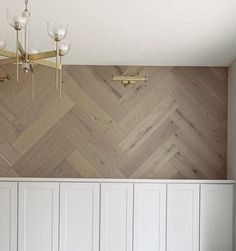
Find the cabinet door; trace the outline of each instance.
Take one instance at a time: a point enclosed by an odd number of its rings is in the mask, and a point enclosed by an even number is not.
[[[223,185],[219,184],[213,185],[201,185],[201,209],[200,226],[201,224],[200,233],[201,238],[200,247],[201,251],[233,251],[233,224],[234,220],[233,215],[233,185]]]
[[[16,251],[17,249],[17,183],[3,182],[1,182],[0,185],[0,250],[5,251]]]
[[[191,184],[173,184],[168,185],[167,204],[167,251],[199,251],[199,185]]]
[[[100,239],[101,247],[100,251],[132,251],[132,240],[133,208],[133,185],[124,183],[114,184],[109,183],[107,184],[102,184],[101,187],[101,241]]]
[[[166,238],[165,240],[166,228],[166,185],[150,184],[135,184],[134,187],[134,251],[165,251],[165,246]]]
[[[73,183],[64,183],[60,185],[60,251],[99,251],[99,194],[100,186],[99,184]]]
[[[19,240],[18,239],[19,247],[18,251],[58,251],[58,228],[59,206],[59,184],[55,183],[33,182],[28,182],[24,183],[19,183],[19,228],[18,232]]]

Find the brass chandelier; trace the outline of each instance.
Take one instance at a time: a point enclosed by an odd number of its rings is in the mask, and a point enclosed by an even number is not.
[[[0,65],[16,64],[16,78],[17,84],[19,81],[19,65],[21,64],[22,71],[25,73],[31,73],[32,77],[32,98],[34,101],[35,95],[34,70],[34,64],[42,65],[54,68],[55,70],[55,87],[57,91],[59,88],[59,96],[61,100],[62,94],[62,57],[68,53],[70,49],[70,44],[62,41],[66,36],[68,28],[67,25],[59,24],[52,22],[47,22],[47,27],[48,33],[50,37],[54,42],[54,47],[52,51],[39,52],[38,50],[34,49],[29,50],[29,29],[30,13],[28,9],[28,0],[25,0],[25,7],[24,11],[18,11],[14,9],[7,9],[7,19],[10,26],[14,28],[16,32],[16,48],[15,52],[5,50],[6,44],[5,40],[0,40],[0,56],[5,57],[2,59],[0,59]],[[19,31],[24,31],[23,42],[23,46],[19,40]],[[9,79],[9,75],[4,76],[0,76],[0,80]],[[55,62],[44,60],[49,58],[55,58]]]

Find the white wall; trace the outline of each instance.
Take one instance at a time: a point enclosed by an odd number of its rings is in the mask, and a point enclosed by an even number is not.
[[[131,0],[94,0],[90,1],[84,0],[31,0],[29,4],[29,11],[31,12],[30,47],[45,50],[51,50],[51,43],[47,31],[46,23],[51,20],[69,25],[67,40],[72,43],[71,52],[63,59],[63,63],[77,65],[124,65],[189,66],[228,66],[236,54],[236,35],[235,31],[236,17],[235,13],[236,7],[236,0],[230,0]],[[8,49],[15,50],[15,33],[8,23],[5,14],[7,8],[24,9],[24,0],[1,0],[0,17],[0,37],[6,38]]]
[[[229,68],[228,83],[228,129],[227,158],[227,178],[230,179],[236,179],[236,58],[231,64]],[[236,244],[235,246],[235,251],[236,251]],[[236,220],[235,222],[235,227],[236,225]],[[235,236],[235,241],[236,239],[236,235]],[[236,190],[235,193],[236,195]],[[235,200],[236,202],[236,197]],[[235,233],[236,234],[236,230]]]
[[[229,68],[228,91],[228,147],[227,154],[228,154],[227,158],[228,164],[228,168],[227,173],[228,179],[236,179],[236,58],[232,63]]]

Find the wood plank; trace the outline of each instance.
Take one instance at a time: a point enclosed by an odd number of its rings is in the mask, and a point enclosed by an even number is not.
[[[136,106],[132,109],[121,119],[119,123],[120,125],[125,131],[130,132],[134,126],[141,122],[142,120],[146,118],[150,111],[151,110],[155,107],[160,105],[161,101],[167,97],[174,89],[176,87],[176,83],[175,78],[172,74],[168,74],[166,78],[154,88],[150,94],[150,95],[144,97],[140,100],[139,101]]]
[[[0,157],[10,166],[12,166],[21,156],[11,144],[10,144],[4,139],[0,137]]]
[[[128,177],[138,168],[156,151],[164,145],[166,141],[167,141],[178,131],[179,127],[172,121],[168,119],[153,133],[151,137],[149,137],[149,140],[144,141],[144,143],[128,158],[121,168],[122,172],[126,174]]]
[[[216,120],[220,121],[224,121],[227,116],[225,112],[226,104],[228,103],[222,103],[220,100],[216,99],[215,95],[209,90],[205,84],[200,81],[199,80],[198,76],[196,76],[192,70],[186,67],[184,68],[176,68],[172,71],[176,78],[187,91],[188,92],[192,93],[193,96],[198,99],[200,103],[204,104],[206,110],[212,114],[215,118]]]
[[[128,154],[126,155],[131,155],[138,147],[142,145],[144,141],[148,139],[157,128],[161,126],[161,124],[167,120],[176,110],[178,107],[178,105],[175,100],[174,100],[169,97],[166,98],[166,99],[162,101],[160,105],[154,108],[148,115],[145,119],[135,126],[132,130],[121,143],[119,146],[121,150],[126,152]]]
[[[120,124],[116,123],[112,116],[108,114],[95,103],[94,100],[89,97],[78,85],[68,74],[64,77],[66,84],[64,87],[65,92],[77,106],[78,107],[77,111],[81,113],[82,112],[83,117],[85,117],[89,123],[93,123],[96,127],[101,129],[104,132],[110,137],[110,140],[114,139],[115,143],[118,143],[125,135],[124,131],[122,129],[119,125]]]
[[[85,177],[98,178],[102,177],[102,176],[98,171],[83,155],[76,149],[66,158],[67,162],[76,169],[81,176],[81,177]]]
[[[50,86],[49,88],[44,91],[34,102],[25,109],[16,115],[12,123],[17,128],[22,132],[31,125],[34,121],[38,120],[42,116],[52,107],[55,102],[58,102],[58,94],[55,89],[55,86]]]
[[[121,106],[128,110],[132,109],[139,103],[140,99],[141,99],[147,96],[158,84],[159,82],[160,84],[165,77],[170,73],[173,68],[174,67],[143,67],[142,69],[138,68],[135,73],[134,71],[133,73],[133,69],[131,74],[138,75],[136,74],[142,75],[146,75],[149,81],[145,82],[140,82],[138,83],[130,89],[129,90],[126,94],[124,94],[120,100],[120,102]],[[125,74],[130,74],[130,72],[126,72]]]
[[[165,142],[161,148],[160,148],[149,157],[139,168],[135,170],[135,172],[129,177],[132,178],[143,178],[141,177],[150,178],[155,177],[155,173],[159,171],[158,170],[162,168],[162,166],[168,162],[178,150],[176,146],[168,141],[169,142]]]
[[[66,118],[63,118],[47,132],[43,137],[39,139],[39,141],[31,147],[29,151],[20,158],[12,167],[16,172],[23,175],[30,174],[34,177],[34,172],[37,172],[37,170],[44,170],[47,168],[50,170],[55,169],[51,173],[52,176],[57,171],[58,165],[64,160],[63,158],[67,157],[74,149],[67,139],[68,134],[70,133],[73,128],[70,123]],[[69,151],[65,156],[59,152],[58,146],[63,148],[64,146],[68,147]],[[41,175],[42,177],[45,171],[41,171]],[[56,147],[57,151],[53,151]],[[50,160],[50,165],[48,164]],[[64,151],[67,152],[67,149]]]
[[[224,165],[225,161],[222,156],[216,153],[212,147],[209,147],[209,144],[205,139],[187,119],[188,118],[184,117],[178,110],[175,114],[173,114],[172,118],[175,122],[181,129],[181,132],[179,132],[179,135],[181,135],[181,138],[186,140],[185,141],[191,142],[191,144],[196,150],[199,154],[203,158],[205,159],[206,163],[211,163],[214,167],[219,169]]]
[[[0,159],[0,173],[2,177],[17,177],[20,175],[12,168],[1,158]]]
[[[63,100],[58,100],[44,115],[37,120],[32,123],[31,126],[26,129],[17,139],[13,144],[13,146],[17,149],[19,153],[23,154],[27,152],[45,133],[63,117],[74,105],[74,104],[68,97],[64,95],[62,99]]]
[[[190,93],[185,91],[183,87],[177,87],[171,96],[176,100],[179,105],[179,111],[187,118],[196,129],[200,131],[200,132],[206,139],[216,151],[222,151],[226,142],[226,133],[218,132],[222,127],[222,122],[220,123],[216,120],[212,116],[199,101],[194,98]]]
[[[102,86],[99,81],[97,81],[91,73],[88,67],[85,67],[81,66],[80,68],[72,66],[67,69],[68,74],[79,84],[79,85],[87,94],[89,96],[105,111],[111,116],[112,116],[115,121],[118,121],[124,115],[125,111],[120,107],[119,102],[115,99],[114,99],[113,95]]]
[[[31,90],[31,76],[20,72],[20,84],[16,83],[16,73],[14,64],[0,67],[4,73],[8,73],[12,76],[11,80],[0,85],[0,165],[0,176],[80,177],[127,178],[131,177],[146,178],[221,179],[226,177],[227,157],[227,80],[228,68],[222,67],[157,67],[135,66],[63,66],[63,98],[60,102],[58,93],[55,89],[55,70],[42,66],[35,67],[36,87],[36,99],[32,103]],[[123,76],[147,76],[149,82],[141,82],[125,87],[120,83],[111,81],[112,75]]]
[[[90,160],[91,164],[95,166],[99,173],[101,173],[103,177],[109,178],[110,177],[115,177],[124,178],[125,176],[120,170],[116,168],[112,162],[103,155],[102,149],[99,149],[94,146],[92,141],[84,139],[84,137],[79,130],[75,129],[73,129],[70,134],[68,138],[70,141],[85,157],[86,158]]]
[[[115,142],[114,140],[114,136],[110,134],[109,135],[109,130],[107,130],[108,134],[103,131],[96,122],[97,120],[93,121],[93,119],[91,120],[84,116],[84,114],[80,111],[78,107],[75,106],[67,115],[67,117],[70,121],[72,123],[73,127],[80,131],[80,132],[84,135],[79,137],[82,137],[87,143],[87,141],[94,145],[97,149],[102,149],[103,152],[102,155],[111,162],[114,166],[119,167],[126,158],[125,157],[117,146],[116,140]]]

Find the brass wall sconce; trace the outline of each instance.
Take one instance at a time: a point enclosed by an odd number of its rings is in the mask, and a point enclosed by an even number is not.
[[[5,82],[6,80],[10,80],[10,75],[4,74],[0,74],[0,82]]]
[[[129,85],[130,84],[135,84],[139,81],[142,81],[147,82],[147,76],[112,76],[112,81],[119,81],[125,86]]]

